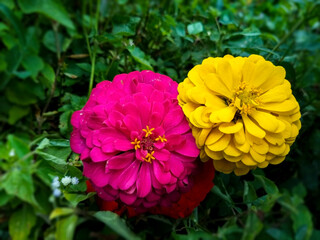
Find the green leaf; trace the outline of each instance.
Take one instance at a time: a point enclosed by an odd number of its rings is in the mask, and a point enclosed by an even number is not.
[[[244,188],[243,197],[243,201],[247,203],[250,203],[257,199],[257,195],[254,187],[250,182],[244,181]]]
[[[6,70],[7,66],[7,63],[5,59],[5,55],[4,54],[0,54],[0,72]],[[0,33],[2,31],[0,28]],[[1,24],[0,27],[1,29]]]
[[[30,150],[28,145],[23,141],[19,138],[11,134],[7,137],[9,145],[14,149],[15,154],[20,158],[23,158]]]
[[[214,234],[206,232],[200,231],[194,231],[189,230],[187,235],[185,234],[180,234],[172,233],[172,235],[173,239],[178,240],[218,240],[219,238],[212,235]]]
[[[86,195],[82,194],[64,193],[65,198],[71,203],[71,206],[75,207],[81,202],[87,199],[88,199],[96,194],[95,192],[91,192],[87,194]]]
[[[312,235],[310,239],[312,240],[316,240],[320,239],[320,230],[314,229],[313,230]]]
[[[39,13],[44,15],[54,20],[71,29],[75,29],[74,25],[69,16],[69,14],[65,9],[59,0],[48,0],[44,1],[40,0],[18,0],[19,7],[20,7],[23,12],[28,14],[33,13]]]
[[[183,37],[187,36],[186,35],[185,26],[183,23],[178,23],[175,29],[178,36]]]
[[[59,127],[61,134],[63,134],[65,136],[71,133],[72,129],[72,127],[70,121],[73,111],[66,111],[62,113],[59,118]]]
[[[129,240],[140,239],[140,238],[133,233],[128,227],[125,223],[126,222],[122,219],[115,213],[108,211],[100,211],[96,213],[95,212],[94,216],[101,221],[110,228],[124,238]]]
[[[9,113],[9,118],[8,120],[9,124],[13,125],[14,124],[20,119],[27,115],[30,111],[30,107],[29,106],[25,107],[22,107],[15,105],[14,106],[10,108]]]
[[[55,31],[50,30],[46,32],[43,38],[43,43],[45,46],[46,47],[53,52],[57,52],[57,49],[56,36],[54,32]],[[62,34],[58,33],[58,38],[60,49],[60,51],[64,52],[69,46],[71,42],[71,39],[67,38],[65,38]]]
[[[11,82],[6,89],[5,94],[9,101],[16,104],[23,106],[29,105],[32,104],[37,103],[38,99],[38,97],[42,99],[44,98],[44,94],[43,89],[41,85],[26,81],[21,82],[19,81],[14,81],[16,82]]]
[[[38,206],[38,204],[35,199],[34,194],[35,191],[31,174],[31,170],[24,168],[19,168],[15,167],[9,171],[3,176],[2,181],[2,185],[5,190],[8,194],[16,196],[22,200],[27,202],[33,205],[34,206]]]
[[[33,79],[35,79],[39,72],[39,71],[43,69],[44,65],[43,61],[39,56],[35,55],[28,54],[22,61],[22,64],[26,71],[30,72]]]
[[[187,30],[190,35],[194,35],[200,33],[204,30],[203,26],[201,22],[194,22],[196,23],[192,23],[187,26]]]
[[[122,24],[120,25],[116,25],[113,27],[112,34],[126,36],[131,36],[135,34],[135,31],[130,25],[126,24]]]
[[[7,204],[14,196],[6,194],[3,190],[0,190],[0,197],[1,195],[0,200],[0,207],[1,207]]]
[[[230,196],[231,195],[224,194],[216,184],[212,189],[211,191],[218,196],[227,202],[232,205],[234,205],[233,201]]]
[[[296,233],[296,239],[309,239],[312,233],[313,226],[312,217],[312,216],[309,210],[306,206],[302,205],[300,205],[296,208],[296,212],[294,212],[290,215],[293,222],[293,228]]]
[[[25,40],[23,29],[20,23],[20,22],[8,7],[1,3],[0,4],[0,16],[3,17],[10,22],[10,23],[13,27],[15,31],[18,35],[19,41],[21,46],[24,46]]]
[[[265,177],[261,175],[254,174],[255,178],[260,182],[265,190],[268,194],[278,194],[279,192],[278,188],[275,183]]]
[[[55,140],[50,140],[50,143],[43,149],[37,149],[36,152],[39,155],[44,159],[53,163],[63,165],[67,164],[67,159],[71,152],[69,141],[64,139],[57,139]]]
[[[28,237],[33,226],[35,225],[36,221],[36,216],[31,206],[24,204],[22,208],[18,210],[15,211],[11,216],[9,220],[9,232],[12,239],[13,240],[20,240],[29,239]]]
[[[260,232],[263,228],[263,224],[257,216],[257,215],[255,212],[251,211],[250,212],[247,218],[243,234],[241,239],[244,240],[252,240],[256,239],[256,237]]]
[[[144,52],[138,47],[129,47],[127,48],[130,53],[134,59],[135,60],[139,63],[143,65],[146,69],[153,70],[153,69],[150,63],[146,58],[146,56]]]
[[[47,80],[43,83],[47,86],[45,87],[51,88],[54,82],[55,78],[55,73],[53,69],[50,65],[45,63],[43,69],[41,71],[42,75],[43,75],[45,80]]]
[[[44,138],[39,144],[40,145],[36,148],[39,150],[41,150],[45,148],[50,145],[50,140],[48,138]]]
[[[47,184],[47,186],[51,186],[52,180],[54,176],[57,176],[62,177],[65,172],[66,168],[62,168],[62,172],[61,173],[57,171],[57,169],[50,165],[47,161],[38,159],[40,160],[37,162],[38,166],[37,165],[37,170],[35,173],[43,182]]]
[[[63,240],[68,240],[73,239],[74,234],[78,218],[76,215],[72,215],[67,217],[66,217],[57,221],[56,226],[56,231],[55,235],[56,239]]]
[[[267,194],[254,200],[252,204],[255,206],[256,206],[263,211],[268,212],[270,211],[276,202],[278,200],[279,196],[278,194]]]
[[[62,152],[59,152],[59,150],[50,148],[47,152],[41,151],[37,151],[37,154],[43,158],[44,159],[48,161],[50,161],[56,164],[60,164],[63,165],[67,164],[66,159],[61,155],[66,155],[64,154],[66,151]],[[67,150],[67,152],[67,157],[70,154],[71,150]]]
[[[281,229],[274,228],[270,228],[266,230],[267,234],[271,236],[272,237],[276,240],[276,239],[287,240],[292,240],[292,236],[289,235],[286,231],[282,231]]]
[[[15,5],[15,4],[14,0],[1,0],[0,2],[8,7],[8,8],[13,9]]]
[[[58,217],[69,215],[75,212],[75,209],[71,208],[55,208],[51,213],[49,217],[50,221],[51,220]]]

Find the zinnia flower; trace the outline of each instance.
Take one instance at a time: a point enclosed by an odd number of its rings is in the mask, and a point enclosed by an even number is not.
[[[99,197],[107,201],[118,200],[127,205],[142,208],[149,208],[157,205],[168,206],[180,199],[181,193],[189,191],[192,186],[190,179],[196,168],[196,159],[199,154],[192,132],[177,100],[177,83],[168,77],[148,71],[117,75],[112,82],[104,81],[98,84],[92,92],[88,101],[82,110],[73,113],[71,120],[74,129],[71,135],[70,144],[73,151],[80,154],[80,158],[83,162],[84,175],[91,180]]]
[[[207,194],[213,187],[214,169],[212,163],[207,162],[198,166],[197,171],[195,175],[193,175],[193,181],[194,183],[190,191],[182,194],[180,200],[170,206],[156,206],[148,209],[148,213],[166,215],[175,219],[188,217],[199,204],[203,201]],[[137,211],[135,208],[126,206],[116,201],[105,201],[97,196],[97,201],[99,206],[101,210],[114,212],[120,215],[125,214],[129,217],[133,217],[138,215],[142,212]],[[87,180],[87,192],[93,192],[95,191],[90,182]]]
[[[206,58],[201,65],[196,66],[188,73],[188,77],[178,86],[179,95],[178,100],[191,125],[198,148],[201,149],[200,157],[205,161],[211,158],[216,170],[226,173],[233,172],[237,175],[244,175],[251,169],[258,167],[264,168],[271,164],[279,164],[284,160],[301,127],[299,105],[292,94],[290,82],[285,79],[285,69],[280,66],[276,66],[259,55],[252,55],[248,57],[235,57],[227,55],[222,58]]]

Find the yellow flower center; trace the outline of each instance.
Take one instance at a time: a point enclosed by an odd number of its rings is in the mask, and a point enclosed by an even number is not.
[[[153,131],[156,129],[154,128],[149,128],[149,126],[146,126],[146,128],[141,130],[146,134],[144,136],[137,138],[133,139],[135,140],[130,143],[134,145],[134,149],[137,151],[139,149],[147,151],[147,152],[146,156],[142,157],[143,160],[150,163],[156,158],[153,155],[155,151],[154,150],[154,143],[159,141],[163,143],[168,141],[167,140],[165,137],[165,135],[161,136],[155,137]]]
[[[250,89],[245,82],[241,81],[240,85],[236,91],[235,90],[233,101],[232,99],[231,105],[235,106],[239,109],[240,113],[249,114],[251,111],[251,109],[257,107],[259,104],[259,97],[261,94],[261,89],[253,88]]]

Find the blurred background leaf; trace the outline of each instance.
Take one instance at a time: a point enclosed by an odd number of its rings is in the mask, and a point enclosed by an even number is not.
[[[0,223],[0,239],[135,239],[260,239],[264,240],[281,239],[320,239],[319,177],[320,173],[320,94],[320,2],[311,0],[279,1],[178,0],[170,1],[84,0],[78,1],[0,0]],[[287,158],[282,164],[254,171],[243,177],[216,173],[215,186],[193,215],[186,219],[175,220],[164,216],[151,216],[146,214],[133,218],[121,218],[110,212],[100,212],[93,193],[86,193],[86,179],[82,175],[82,164],[77,154],[71,152],[68,140],[72,131],[70,121],[72,113],[85,105],[91,86],[104,80],[112,80],[115,75],[136,70],[148,69],[168,75],[177,82],[183,81],[190,69],[208,56],[218,57],[227,54],[242,56],[259,54],[286,69],[286,77],[291,83],[293,92],[300,105],[302,129]],[[75,185],[60,186],[60,194],[54,192],[53,179],[65,176],[78,177],[79,183]]]

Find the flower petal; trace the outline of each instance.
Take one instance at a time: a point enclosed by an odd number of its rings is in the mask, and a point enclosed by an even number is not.
[[[224,158],[222,151],[211,151],[206,145],[205,148],[205,152],[211,159],[216,160],[220,160]]]
[[[121,201],[126,204],[129,205],[133,204],[136,200],[137,199],[137,195],[135,194],[125,194],[124,192],[120,192],[119,195]]]
[[[231,139],[231,135],[227,134],[226,134],[216,142],[210,145],[208,145],[208,148],[212,151],[221,151],[227,148],[228,145]]]
[[[165,172],[163,168],[157,161],[153,161],[152,166],[153,164],[153,171],[156,178],[159,182],[159,183],[164,184],[168,184],[170,182],[171,178],[171,173],[169,172]]]
[[[206,86],[212,91],[218,94],[219,95],[226,97],[230,99],[232,98],[232,93],[225,84],[220,77],[220,76],[215,73],[208,73],[200,77],[204,80]]]
[[[192,112],[190,114],[189,119],[191,123],[195,126],[199,128],[208,128],[212,127],[213,124],[211,123],[209,118],[211,113],[206,110],[209,109],[203,106],[201,106],[197,108]]]
[[[168,163],[169,165],[170,170],[172,174],[178,178],[180,177],[184,170],[184,167],[180,159],[182,159],[176,154],[171,154],[171,156]]]
[[[153,155],[157,160],[164,161],[168,161],[170,158],[171,153],[167,150],[166,149],[162,149],[160,150],[155,150],[154,154]]]
[[[206,145],[210,145],[216,142],[224,135],[219,129],[220,128],[215,128],[213,129],[212,129],[206,140]]]
[[[250,154],[244,154],[241,160],[245,165],[250,166],[256,166],[258,163],[255,161],[253,159]]]
[[[252,110],[251,114],[250,112],[250,117],[251,117],[257,122],[258,122],[261,127],[266,130],[270,132],[276,132],[280,124],[284,124],[273,115],[272,114],[256,110]]]
[[[254,160],[259,163],[261,163],[266,160],[266,155],[264,154],[260,154],[256,152],[252,147],[250,150],[250,155],[252,156],[253,160]]]
[[[276,112],[289,112],[295,109],[298,105],[298,104],[295,100],[291,99],[278,103],[261,103],[258,107],[258,109],[269,110],[267,111]]]
[[[223,123],[219,125],[219,130],[224,133],[226,134],[230,134],[235,133],[241,130],[243,127],[242,121],[237,121],[236,123],[232,122],[228,123]]]
[[[118,185],[119,189],[124,190],[126,190],[130,188],[137,180],[138,170],[139,172],[140,161],[135,160],[119,175],[118,179],[120,180]]]
[[[70,139],[70,146],[73,151],[79,154],[87,148],[85,141],[85,140],[81,135],[79,130],[75,128],[71,134]]]
[[[102,187],[108,184],[109,179],[109,175],[105,173],[105,162],[94,163],[92,162],[83,161],[83,170],[84,176],[85,176],[91,180],[96,186],[101,187]]]
[[[194,137],[193,137],[191,133],[189,134],[184,135],[186,139],[187,140],[183,143],[185,144],[181,144],[177,146],[176,145],[175,151],[180,154],[183,155],[192,157],[196,157],[198,156],[200,152],[195,143]]]
[[[76,128],[79,128],[80,126],[80,121],[82,117],[83,113],[82,110],[78,110],[80,111],[76,111],[72,114],[71,119],[71,125]]]
[[[193,84],[197,86],[202,86],[204,84],[202,79],[199,74],[199,70],[201,70],[201,65],[197,65],[191,69],[188,73],[188,77]]]
[[[231,122],[233,119],[237,110],[236,107],[232,106],[229,106],[222,109],[212,112],[210,116],[210,121],[213,123],[227,122]]]
[[[291,85],[289,81],[285,80],[284,79],[284,83],[269,90],[260,96],[259,97],[259,101],[263,103],[272,102],[280,102],[284,101],[289,98],[292,93],[291,89]]]
[[[151,177],[150,173],[151,169],[151,165],[148,163],[145,162],[141,164],[141,169],[140,167],[139,175],[136,182],[137,192],[137,196],[141,198],[143,198],[147,196],[150,193],[151,189]]]
[[[242,117],[244,124],[245,128],[250,134],[259,138],[264,138],[266,134],[267,133],[258,126],[251,120],[250,119],[247,115],[243,114],[242,113]]]
[[[234,89],[234,81],[233,77],[232,68],[228,60],[224,59],[220,59],[222,60],[218,63],[217,73],[219,76],[221,80],[226,86],[231,93]]]
[[[106,165],[108,169],[112,169],[114,170],[127,168],[135,159],[134,157],[135,157],[133,152],[126,152],[112,157],[107,161],[107,165]]]
[[[101,148],[95,147],[90,151],[90,156],[93,162],[100,162],[108,160],[108,159],[116,154],[117,153],[106,153],[102,152]]]
[[[123,121],[126,126],[127,127],[129,131],[141,131],[142,127],[141,124],[141,120],[136,116],[134,117],[130,115],[128,115],[124,117]]]
[[[134,148],[134,145],[132,144],[131,143],[128,139],[115,139],[113,143],[115,149],[121,151],[126,151],[130,150]]]
[[[219,160],[216,161],[214,159],[213,162],[215,169],[221,172],[226,173],[231,173],[236,167],[235,163],[232,163],[223,159]]]
[[[168,130],[178,125],[184,117],[183,113],[180,108],[170,111],[167,115],[166,115],[163,121],[163,128],[167,130],[168,128]]]

